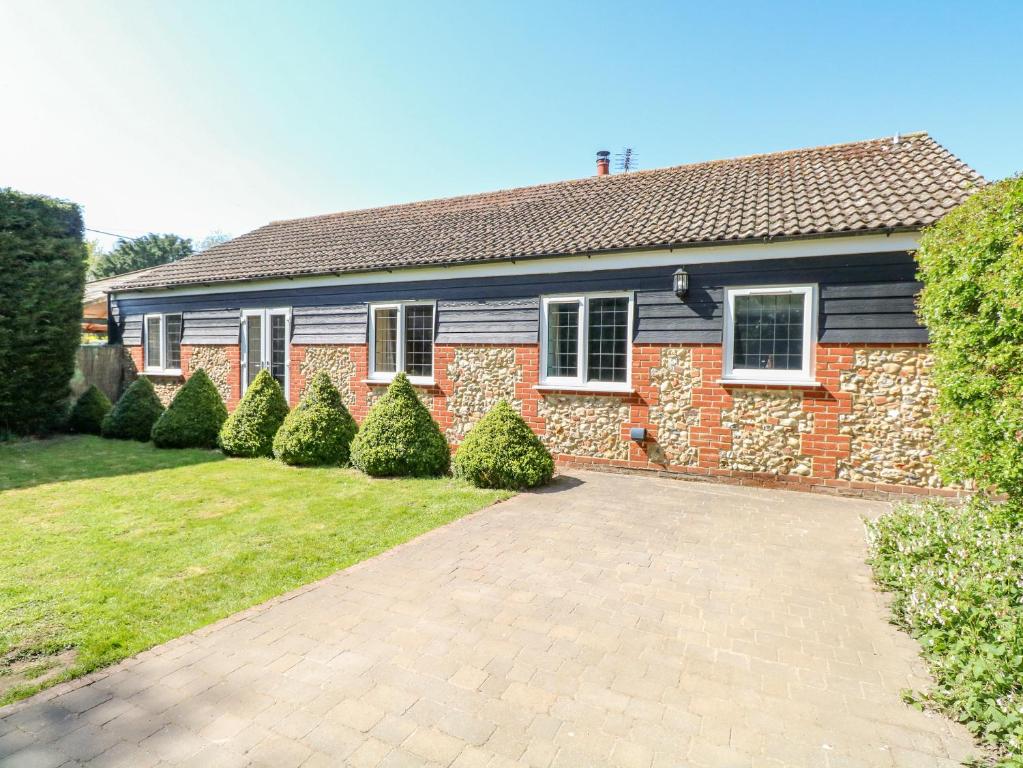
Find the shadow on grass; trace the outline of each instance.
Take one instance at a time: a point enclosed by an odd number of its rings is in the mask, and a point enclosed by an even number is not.
[[[92,436],[62,436],[57,438],[21,440],[0,444],[0,492],[54,483],[105,477],[129,475],[225,460],[219,451],[191,449],[158,449],[151,443],[141,443],[134,441],[110,440]]]

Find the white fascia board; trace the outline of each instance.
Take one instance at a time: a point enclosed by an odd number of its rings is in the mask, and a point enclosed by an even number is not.
[[[113,292],[115,298],[189,296],[346,285],[400,283],[463,278],[482,278],[515,275],[533,275],[713,263],[909,251],[918,248],[919,232],[901,232],[897,233],[851,236],[836,236],[784,241],[637,251],[627,251],[487,262],[446,266],[400,268],[329,275],[304,276],[287,279],[278,278],[199,285],[186,285],[175,288]]]

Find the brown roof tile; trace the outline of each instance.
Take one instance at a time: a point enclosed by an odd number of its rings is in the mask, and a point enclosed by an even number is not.
[[[130,289],[473,262],[615,250],[918,228],[933,222],[964,199],[984,179],[924,133],[903,136],[897,143],[890,138],[692,164],[662,169],[582,179],[502,191],[274,222],[203,252],[134,277],[120,287]]]

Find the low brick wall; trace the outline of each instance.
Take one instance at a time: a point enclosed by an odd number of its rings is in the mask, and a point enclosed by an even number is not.
[[[817,345],[815,387],[721,385],[721,345],[640,345],[632,347],[632,392],[623,394],[540,389],[537,345],[436,345],[434,358],[435,384],[416,388],[454,447],[493,404],[507,398],[562,464],[663,474],[856,495],[883,496],[906,494],[958,495],[959,489],[942,487],[931,456],[933,436],[926,419],[935,405],[929,374],[932,359],[925,345]],[[361,421],[384,387],[368,381],[368,349],[363,345],[292,345],[290,355],[290,401],[298,402],[316,371],[327,371],[356,419]],[[183,370],[207,369],[232,409],[240,396],[239,347],[182,347]],[[162,397],[170,397],[183,380],[154,380]],[[631,427],[646,427],[649,439],[639,444],[628,437]],[[134,347],[131,355],[141,364],[141,348]]]

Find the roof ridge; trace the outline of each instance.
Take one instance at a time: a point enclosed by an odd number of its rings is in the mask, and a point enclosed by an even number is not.
[[[893,135],[875,138],[843,142],[715,159],[602,176],[592,176],[526,185],[446,197],[438,197],[377,206],[371,206],[287,219],[273,220],[253,231],[258,231],[275,225],[334,218],[355,214],[415,207],[433,204],[472,200],[530,190],[536,190],[550,187],[592,183],[598,179],[603,183],[687,168],[709,167],[768,157],[777,157],[893,141]],[[900,138],[931,138],[925,130],[898,134]]]

